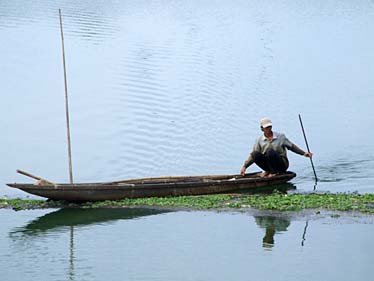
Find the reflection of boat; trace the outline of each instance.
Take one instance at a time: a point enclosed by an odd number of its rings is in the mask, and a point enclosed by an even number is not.
[[[92,209],[72,208],[65,208],[54,212],[49,213],[32,221],[25,226],[14,230],[11,234],[21,233],[27,235],[35,235],[57,229],[79,226],[84,226],[94,224],[98,224],[112,222],[118,220],[134,219],[146,216],[156,215],[162,213],[168,212],[169,211],[162,210],[143,208],[109,208],[111,209],[103,208]]]
[[[35,241],[40,241],[38,237],[48,237],[53,233],[52,237],[60,233],[70,233],[68,245],[69,245],[69,265],[68,280],[75,280],[75,265],[74,265],[76,258],[74,236],[75,230],[88,225],[109,224],[121,220],[129,220],[168,212],[170,211],[144,208],[115,208],[111,209],[103,208],[92,209],[72,208],[64,208],[47,214],[36,219],[30,222],[26,225],[22,227],[18,227],[9,234],[13,241],[15,241],[22,251],[25,247],[25,243],[31,243],[27,248],[32,249],[35,247]]]
[[[196,195],[213,194],[267,187],[286,183],[297,175],[291,171],[271,177],[261,178],[258,173],[245,174],[245,176],[231,175],[197,176],[147,178],[101,183],[60,184],[56,184],[49,182],[45,182],[41,185],[29,184],[7,184],[9,186],[20,189],[29,193],[55,200],[80,201],[91,201],[118,200],[126,198],[135,198],[154,197],[175,196]]]

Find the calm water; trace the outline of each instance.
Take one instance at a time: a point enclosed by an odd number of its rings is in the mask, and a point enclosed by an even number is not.
[[[194,212],[164,212],[152,210],[136,209],[102,210],[44,210],[15,212],[10,210],[0,210],[0,218],[2,225],[0,232],[0,266],[3,280],[194,280],[333,280],[372,280],[372,262],[374,247],[372,242],[374,227],[373,218],[364,220],[357,218],[332,218],[328,216],[311,220],[286,216],[253,215],[236,213]]]
[[[274,130],[283,132],[300,147],[305,146],[297,115],[302,114],[320,182],[318,190],[374,192],[374,134],[370,127],[374,120],[372,109],[374,102],[374,38],[374,1],[347,1],[141,1],[43,1],[1,0],[0,5],[0,39],[1,83],[0,125],[1,133],[0,195],[21,196],[26,194],[5,187],[6,182],[25,181],[29,180],[15,173],[17,167],[57,182],[68,182],[68,171],[61,50],[58,16],[58,7],[63,13],[69,91],[74,181],[104,181],[128,178],[169,175],[233,174],[238,172],[260,131],[257,121],[264,116],[270,116],[275,124]],[[313,190],[313,174],[308,159],[290,153],[291,168],[299,175],[293,182],[301,192]],[[258,171],[254,165],[249,171]]]
[[[247,1],[243,0],[225,1],[152,1],[46,1],[0,0],[0,83],[1,87],[0,118],[1,141],[0,150],[0,197],[27,197],[25,193],[7,188],[4,183],[29,181],[15,172],[17,167],[56,182],[68,182],[68,171],[61,50],[58,16],[58,7],[63,13],[68,79],[74,178],[76,182],[117,180],[127,178],[174,175],[233,174],[238,172],[259,133],[258,121],[262,116],[273,118],[275,131],[281,131],[301,147],[305,148],[297,114],[302,114],[319,180],[317,190],[334,192],[351,191],[374,193],[374,134],[370,127],[374,120],[372,109],[374,102],[374,0],[345,1],[329,0],[303,1]],[[249,215],[206,212],[176,212],[160,213],[148,210],[128,211],[67,211],[45,210],[16,212],[0,209],[0,267],[3,280],[208,280],[354,280],[371,280],[373,223],[328,218],[312,221],[283,217],[254,217]],[[312,191],[314,184],[309,159],[290,154],[291,169],[299,175],[291,182],[299,192]],[[259,170],[253,166],[248,171]]]

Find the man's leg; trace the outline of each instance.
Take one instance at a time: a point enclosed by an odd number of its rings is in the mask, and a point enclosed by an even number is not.
[[[284,162],[279,154],[279,153],[272,149],[269,149],[265,154],[265,158],[266,158],[269,169],[271,173],[282,173],[286,172],[287,168],[288,168]]]
[[[256,151],[252,153],[252,156],[256,165],[260,167],[260,168],[266,172],[270,172],[270,168],[268,162],[268,160],[265,155],[259,152]]]

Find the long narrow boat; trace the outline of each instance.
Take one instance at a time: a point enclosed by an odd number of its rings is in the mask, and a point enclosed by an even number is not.
[[[23,184],[21,183],[7,184],[8,186],[22,190],[28,193],[55,200],[80,201],[94,201],[117,200],[128,198],[163,197],[172,196],[201,195],[224,193],[232,192],[242,190],[248,190],[258,188],[264,188],[286,183],[297,175],[292,172],[287,172],[276,176],[261,178],[258,173],[251,173],[244,176],[234,175],[191,176],[164,177],[132,179],[112,182],[94,183],[64,184],[45,182],[41,185],[37,184]]]

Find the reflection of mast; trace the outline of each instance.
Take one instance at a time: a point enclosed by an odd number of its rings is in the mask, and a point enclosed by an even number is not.
[[[69,280],[74,280],[74,226],[70,226],[70,247],[69,264]]]
[[[305,238],[308,225],[308,220],[307,220],[305,225],[303,233],[302,238],[301,246],[304,246],[304,241],[307,239]]]

